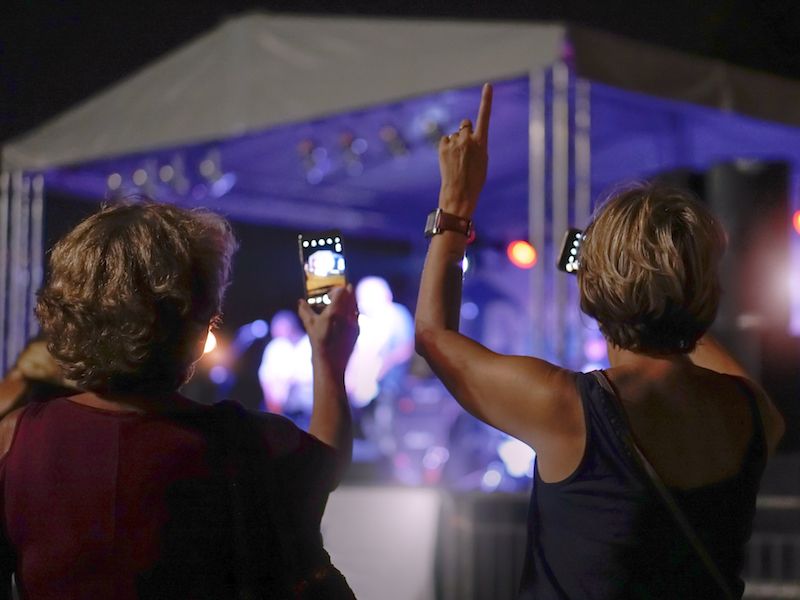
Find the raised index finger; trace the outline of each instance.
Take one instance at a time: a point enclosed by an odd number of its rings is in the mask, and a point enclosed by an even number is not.
[[[483,86],[480,106],[478,112],[475,131],[474,135],[477,140],[485,143],[488,139],[489,124],[492,102],[492,96],[493,92],[492,87],[488,82]]]

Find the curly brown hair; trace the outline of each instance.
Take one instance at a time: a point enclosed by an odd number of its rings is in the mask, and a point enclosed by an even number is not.
[[[82,222],[55,245],[50,256],[48,280],[39,293],[36,311],[50,351],[63,367],[67,378],[87,390],[117,392],[172,392],[185,382],[197,357],[197,348],[211,324],[219,318],[224,293],[229,283],[232,257],[237,245],[230,226],[224,218],[205,210],[188,210],[155,202],[147,198],[128,199],[117,204],[105,207]]]
[[[610,196],[586,231],[580,254],[579,284],[582,310],[597,321],[604,336],[617,347],[637,352],[659,355],[690,352],[715,319],[721,293],[718,275],[718,265],[725,247],[725,232],[710,211],[687,191],[640,183],[619,190]]]

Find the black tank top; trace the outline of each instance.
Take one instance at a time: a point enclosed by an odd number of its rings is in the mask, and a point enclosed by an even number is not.
[[[528,520],[528,539],[520,598],[540,600],[647,599],[713,600],[720,597],[720,592],[643,472],[629,455],[616,429],[626,426],[616,402],[591,374],[578,373],[577,382],[586,422],[586,446],[583,458],[573,474],[561,482],[547,483],[542,481],[536,467]],[[737,597],[741,596],[745,585],[740,577],[744,547],[750,536],[757,493],[767,454],[765,436],[757,402],[750,389],[742,385],[748,396],[752,411],[753,433],[738,474],[713,484],[686,491],[671,489],[672,493]]]

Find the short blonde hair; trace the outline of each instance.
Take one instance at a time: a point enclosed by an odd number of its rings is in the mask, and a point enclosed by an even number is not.
[[[721,293],[718,275],[718,265],[725,247],[725,232],[710,211],[687,191],[644,184],[635,184],[614,192],[603,205],[586,231],[580,254],[579,284],[581,310],[596,319],[604,336],[617,347],[631,351],[658,355],[690,352],[715,319]]]

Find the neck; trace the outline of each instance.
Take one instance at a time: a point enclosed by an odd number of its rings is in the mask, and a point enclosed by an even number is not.
[[[608,354],[609,362],[612,368],[618,368],[635,370],[642,369],[668,369],[683,368],[693,365],[687,354],[679,353],[660,355],[646,354],[619,348],[608,342]]]
[[[176,392],[152,393],[142,393],[96,392],[88,391],[71,397],[72,400],[80,404],[113,411],[136,412],[144,413],[153,412],[160,412],[179,409],[191,403]]]

